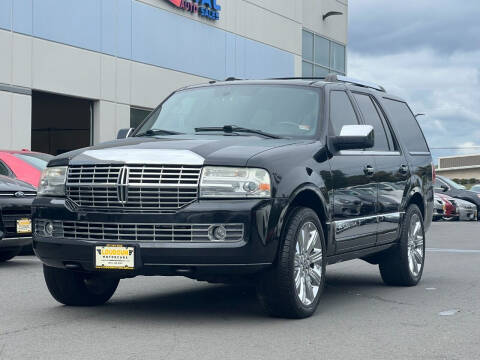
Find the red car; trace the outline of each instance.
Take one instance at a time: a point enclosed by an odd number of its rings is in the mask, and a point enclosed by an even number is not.
[[[441,198],[444,202],[444,212],[443,219],[448,218],[446,219],[454,218],[458,217],[457,209],[456,206],[455,199],[447,195],[441,194],[434,194],[437,196]]]
[[[52,155],[24,150],[18,151],[4,150],[0,150],[0,175],[3,175],[20,180],[32,185],[37,189],[40,179],[41,173],[46,166],[49,160],[53,158]]]

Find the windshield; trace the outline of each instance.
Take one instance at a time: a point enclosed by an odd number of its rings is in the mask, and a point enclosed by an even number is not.
[[[30,153],[26,154],[14,154],[14,156],[26,162],[30,165],[34,167],[39,170],[44,170],[48,164],[49,160],[53,158],[53,156],[47,154],[33,153]]]
[[[445,182],[446,183],[451,187],[462,190],[465,189],[465,186],[459,184],[447,178],[442,177],[441,180]]]
[[[320,98],[318,92],[312,89],[295,86],[267,85],[220,85],[186,90],[175,93],[153,112],[144,125],[137,129],[137,134],[159,129],[179,133],[205,135],[205,132],[196,132],[195,128],[214,127],[221,127],[228,125],[258,130],[279,136],[309,138],[316,134],[320,104]]]

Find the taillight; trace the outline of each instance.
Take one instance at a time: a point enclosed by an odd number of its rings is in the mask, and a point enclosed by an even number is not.
[[[436,179],[436,172],[434,163],[432,161],[432,182],[435,183]]]

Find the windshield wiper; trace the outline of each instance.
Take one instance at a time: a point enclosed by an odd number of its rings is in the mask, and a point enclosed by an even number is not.
[[[260,130],[252,129],[230,125],[226,125],[222,127],[203,127],[195,128],[196,133],[197,132],[204,132],[213,131],[211,132],[218,131],[222,131],[226,133],[232,133],[237,132],[250,133],[276,139],[280,139],[281,137],[270,133],[264,132]]]
[[[136,134],[135,137],[149,136],[162,135],[181,135],[185,133],[183,133],[174,131],[159,129],[151,129],[142,133]]]

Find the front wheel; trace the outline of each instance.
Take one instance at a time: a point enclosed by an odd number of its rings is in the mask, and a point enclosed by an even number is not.
[[[263,275],[258,286],[258,296],[263,307],[271,316],[291,318],[304,318],[312,315],[315,311],[324,288],[326,263],[325,254],[325,241],[321,224],[315,212],[308,208],[300,207],[293,210],[288,219],[282,240],[282,245],[277,262],[273,268]]]
[[[415,286],[420,280],[423,273],[425,258],[425,235],[423,218],[420,210],[417,205],[411,204],[407,210],[401,228],[401,234],[399,244],[386,255],[379,264],[380,272],[383,280],[387,285],[404,286]]]
[[[119,279],[113,279],[95,274],[88,274],[50,267],[45,265],[43,267],[45,281],[52,296],[59,302],[65,305],[74,306],[94,306],[103,304],[109,300],[113,295],[119,283]]]

